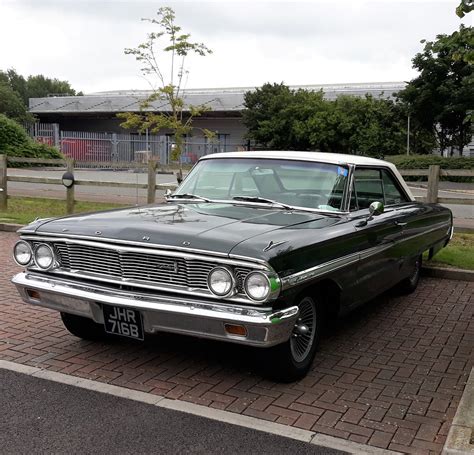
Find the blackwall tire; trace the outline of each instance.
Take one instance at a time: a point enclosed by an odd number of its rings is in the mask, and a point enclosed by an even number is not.
[[[96,323],[91,319],[67,313],[61,312],[61,318],[64,325],[71,334],[79,338],[86,340],[95,341],[103,340],[108,337],[103,325]]]
[[[294,330],[288,341],[279,345],[268,349],[263,352],[265,372],[273,379],[283,382],[293,382],[305,376],[311,367],[321,336],[323,317],[323,307],[321,301],[309,296],[305,296],[299,301],[300,314]]]

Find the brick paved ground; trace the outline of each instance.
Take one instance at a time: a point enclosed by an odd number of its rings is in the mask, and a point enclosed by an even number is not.
[[[278,384],[262,378],[253,366],[254,351],[237,346],[163,334],[140,343],[119,340],[104,344],[81,341],[66,332],[55,312],[31,307],[21,302],[9,279],[19,269],[9,257],[16,234],[0,232],[0,358],[131,388],[311,430],[379,447],[410,453],[440,453],[470,370],[474,363],[474,283],[444,280],[423,279],[417,292],[408,297],[384,296],[331,327],[323,341],[310,373],[305,379],[293,384]]]

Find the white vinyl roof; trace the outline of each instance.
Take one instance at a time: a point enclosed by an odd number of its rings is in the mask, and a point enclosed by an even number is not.
[[[400,184],[412,201],[416,201],[401,175],[394,164],[383,160],[363,156],[355,155],[306,151],[247,151],[245,152],[231,152],[211,154],[203,156],[199,161],[210,159],[241,158],[256,158],[279,159],[319,162],[325,163],[345,165],[351,164],[357,166],[370,166],[385,167],[390,169],[399,181]]]

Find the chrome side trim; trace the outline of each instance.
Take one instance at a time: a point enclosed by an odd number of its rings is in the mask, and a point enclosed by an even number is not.
[[[430,229],[413,235],[404,239],[371,248],[347,255],[296,273],[283,278],[281,278],[282,291],[313,279],[355,263],[369,258],[393,247],[396,245],[447,227],[451,227],[451,223],[443,222]]]
[[[423,236],[432,232],[443,229],[452,227],[450,222],[443,222],[430,229],[426,230],[423,231],[406,238],[404,240],[396,242],[397,243],[402,243],[405,241],[411,240],[418,237]]]
[[[358,252],[315,266],[288,276],[281,279],[282,290],[290,288],[310,280],[314,278],[339,269],[359,261],[360,252]]]

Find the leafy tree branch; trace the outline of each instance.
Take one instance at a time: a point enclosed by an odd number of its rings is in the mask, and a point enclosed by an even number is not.
[[[194,54],[202,57],[213,53],[205,44],[192,41],[190,33],[183,33],[181,27],[175,24],[175,11],[169,7],[163,7],[158,10],[156,17],[142,20],[151,24],[157,30],[148,33],[145,41],[134,48],[125,48],[125,54],[133,56],[140,65],[141,72],[148,82],[151,88],[151,94],[141,102],[139,112],[125,112],[117,115],[122,121],[121,126],[128,129],[134,129],[142,133],[148,131],[154,133],[165,131],[171,132],[174,137],[174,147],[171,154],[171,159],[175,161],[179,160],[183,149],[185,137],[193,131],[192,120],[210,109],[205,105],[186,105],[184,93],[188,72],[186,65],[188,55]],[[202,129],[203,134],[210,139],[215,135],[210,130]],[[156,102],[162,102],[161,106],[156,106]]]

